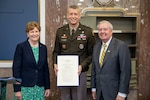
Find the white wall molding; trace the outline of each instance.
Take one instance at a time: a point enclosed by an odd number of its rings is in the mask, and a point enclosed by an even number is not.
[[[0,61],[0,68],[11,68],[12,66],[12,61]]]
[[[39,15],[40,19],[39,18],[40,22],[41,30],[40,42],[44,44],[45,44],[45,31],[46,33],[45,28],[46,30],[45,23],[45,0],[40,0],[40,17]]]

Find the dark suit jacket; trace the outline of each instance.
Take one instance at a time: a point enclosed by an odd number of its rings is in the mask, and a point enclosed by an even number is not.
[[[21,90],[21,86],[29,87],[33,87],[34,85],[43,86],[46,88],[44,89],[49,89],[50,87],[49,71],[48,67],[47,56],[47,50],[46,46],[40,43],[39,44],[39,59],[38,63],[36,63],[31,47],[27,39],[26,41],[17,45],[14,57],[13,64],[13,75],[16,79],[20,79],[22,80],[21,85],[14,85],[14,91],[16,92]]]
[[[105,100],[115,100],[116,97],[118,93],[119,92],[123,93],[128,94],[129,84],[131,73],[131,60],[128,47],[127,46],[125,43],[113,37],[107,49],[103,63],[102,68],[100,68],[99,61],[99,57],[102,43],[101,41],[96,44],[94,48],[93,55],[92,65],[91,82],[91,88],[96,88],[97,100],[100,100],[101,92]]]

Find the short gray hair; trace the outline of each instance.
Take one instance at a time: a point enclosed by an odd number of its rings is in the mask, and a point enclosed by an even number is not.
[[[99,25],[104,23],[108,23],[111,30],[113,30],[113,26],[110,22],[106,20],[101,20],[103,21],[98,22],[97,27],[97,29]]]

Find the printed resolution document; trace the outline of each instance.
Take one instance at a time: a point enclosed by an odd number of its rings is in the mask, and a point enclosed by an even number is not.
[[[79,86],[79,77],[78,72],[79,60],[79,56],[77,55],[58,55],[57,58],[58,71],[57,76],[57,86]]]

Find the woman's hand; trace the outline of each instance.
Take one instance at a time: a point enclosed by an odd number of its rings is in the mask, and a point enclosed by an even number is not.
[[[15,93],[16,99],[18,100],[22,100],[22,95],[21,91],[19,91]]]
[[[44,95],[45,97],[49,97],[50,93],[50,89],[46,89]]]

